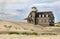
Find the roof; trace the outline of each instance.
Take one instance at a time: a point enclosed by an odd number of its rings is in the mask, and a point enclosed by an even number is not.
[[[47,11],[43,12],[38,12],[36,13],[43,14],[50,14],[48,13],[52,14],[52,11]]]
[[[52,11],[47,11],[43,12],[37,12],[36,17],[39,17],[40,13],[42,15],[43,14],[45,15],[48,14],[50,18],[52,15],[54,18]]]

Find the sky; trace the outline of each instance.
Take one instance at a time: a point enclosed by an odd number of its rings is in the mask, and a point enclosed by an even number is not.
[[[0,20],[7,20],[18,21],[25,22],[24,17],[25,19],[28,15],[31,9],[31,7],[35,6],[36,8],[37,6],[38,11],[53,11],[53,13],[55,18],[55,22],[59,22],[60,20],[60,0],[0,0]]]

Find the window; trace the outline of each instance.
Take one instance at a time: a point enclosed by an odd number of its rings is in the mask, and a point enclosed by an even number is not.
[[[41,16],[44,17],[44,15]]]
[[[41,17],[41,15],[38,16]]]
[[[48,17],[48,14],[45,16]]]
[[[49,20],[50,23],[52,20]]]
[[[54,23],[54,20],[53,21]]]

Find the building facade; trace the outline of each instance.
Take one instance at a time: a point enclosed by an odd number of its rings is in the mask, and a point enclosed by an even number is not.
[[[52,12],[53,11],[42,12],[38,12],[37,8],[36,7],[32,7],[32,9],[30,13],[26,19],[28,23],[30,23],[38,25],[43,25],[50,26],[54,26],[54,16]]]

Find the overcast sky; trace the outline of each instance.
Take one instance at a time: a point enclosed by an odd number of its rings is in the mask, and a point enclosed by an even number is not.
[[[60,0],[0,0],[0,19],[4,20],[8,20],[19,21],[24,21],[24,17],[25,19],[27,17],[32,6],[33,6],[37,7],[38,11],[53,11],[53,13],[55,17],[55,22],[56,22],[60,21]]]

